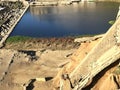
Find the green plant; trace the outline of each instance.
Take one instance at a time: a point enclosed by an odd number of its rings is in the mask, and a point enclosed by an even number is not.
[[[112,20],[108,22],[111,26],[112,25],[115,23],[115,20]]]
[[[9,37],[6,41],[6,43],[7,43],[11,42],[9,43],[15,42],[13,43],[21,42],[25,42],[26,40],[30,40],[31,38],[32,37],[22,36],[11,36],[13,37]]]

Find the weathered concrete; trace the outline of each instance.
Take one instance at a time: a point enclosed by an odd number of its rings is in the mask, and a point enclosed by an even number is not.
[[[41,0],[36,0],[32,2],[31,1],[30,5],[38,5],[43,6],[52,5],[50,6],[57,5],[69,5],[76,2],[80,2],[82,0],[43,0],[45,1]]]
[[[12,52],[12,50],[0,50],[0,81],[2,81],[4,79],[5,74],[7,74],[7,72],[10,65],[11,65],[15,52],[15,51]],[[11,53],[12,52],[12,53]]]
[[[0,89],[3,90],[29,90],[25,88],[34,80],[37,82],[45,82],[45,80],[46,78],[43,77],[53,77],[57,74],[58,70],[62,67],[59,67],[59,63],[60,64],[64,66],[65,63],[66,65],[66,60],[68,63],[70,59],[69,59],[68,55],[74,52],[76,50],[54,50],[56,51],[50,50],[44,50],[30,51],[20,51],[12,50],[0,49],[0,60],[1,64],[0,65],[0,79],[1,77],[0,85]],[[38,87],[38,90],[52,90],[50,89],[39,89]],[[27,54],[30,54],[33,53],[32,56]],[[3,76],[2,74],[3,72]],[[37,86],[39,86],[38,84]]]
[[[3,34],[6,34],[3,36],[1,41],[0,42],[0,47],[2,47],[4,42],[5,42],[8,37],[13,30],[14,28],[20,20],[26,11],[28,9],[29,5],[27,5],[23,12],[21,14],[15,22],[10,28],[8,32]]]
[[[100,1],[111,2],[109,1],[114,2],[120,2],[120,0],[93,0],[96,1]]]
[[[120,16],[120,5],[119,8],[118,13],[116,18],[117,20]]]
[[[81,43],[94,41],[103,37],[105,35],[103,34],[99,35],[93,36],[91,37],[87,37],[77,38],[73,41],[75,42],[77,42]]]
[[[116,44],[118,44],[116,37],[116,34],[119,28],[115,28],[120,26],[120,17],[116,22],[109,30],[102,39],[92,50],[79,64],[70,75],[69,78],[70,76],[70,81],[71,81],[73,86],[75,86],[75,88],[79,89],[79,90],[83,88],[87,83],[90,79],[91,79],[98,73],[106,67],[120,58],[120,47]]]
[[[83,56],[85,52],[80,51],[82,52],[75,54],[75,57],[77,58],[72,58],[72,62],[71,65],[67,64],[65,68],[64,66],[63,69],[57,74],[58,78],[56,79],[54,79],[53,83],[55,86],[54,82],[58,82],[56,83],[60,84],[60,89],[64,87],[64,81],[69,80],[69,82],[72,84],[68,84],[73,87],[75,88],[72,90],[80,90],[84,87],[89,83],[91,82],[93,77],[104,69],[108,66],[116,61],[120,58],[120,27],[120,17],[119,17],[114,24],[103,37],[93,48],[89,53],[87,51],[85,57],[79,57],[80,54],[83,53]],[[82,60],[80,59],[82,58]]]

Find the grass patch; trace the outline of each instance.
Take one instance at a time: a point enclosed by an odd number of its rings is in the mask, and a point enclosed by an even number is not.
[[[111,26],[112,25],[115,23],[115,20],[112,20],[108,22]]]
[[[6,43],[15,43],[20,42],[24,42],[33,38],[25,36],[11,36],[13,37],[9,37],[6,41]]]
[[[25,42],[29,40],[34,40],[38,39],[42,40],[40,39],[47,40],[52,40],[54,38],[36,38],[25,36],[13,36],[9,37],[6,41],[6,43],[14,43],[21,42]],[[66,39],[67,41],[67,38],[72,38],[70,39],[79,38],[86,37],[90,37],[98,35],[101,35],[99,34],[94,35],[90,34],[91,35],[82,35],[70,36],[60,37]],[[56,38],[54,39],[58,39],[60,38]],[[63,40],[63,39],[62,38],[62,40]]]

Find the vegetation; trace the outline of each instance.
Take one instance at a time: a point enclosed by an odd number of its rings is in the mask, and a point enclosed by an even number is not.
[[[115,20],[112,20],[108,22],[110,23],[108,24],[113,25],[115,22]]]
[[[11,36],[13,37],[9,37],[6,41],[8,43],[14,43],[21,42],[25,42],[26,40],[30,40],[31,38],[32,37],[22,36]]]
[[[82,38],[82,37],[91,37],[96,35],[77,35],[77,36],[67,36],[67,37],[61,37],[61,38],[33,38],[33,37],[28,37],[28,36],[12,36],[8,38],[8,39],[6,40],[6,43],[14,43],[14,42],[17,43],[17,42],[24,42],[30,40],[30,41],[33,40],[33,41],[36,40],[37,41],[37,40],[43,40],[44,41],[45,40],[47,42],[47,40],[51,42],[55,42],[56,41],[56,42],[59,42],[61,43],[64,42],[64,41],[67,42],[68,41],[74,40],[75,38]],[[66,41],[66,40],[68,40]],[[63,41],[61,42],[61,41]],[[42,42],[42,41],[41,42]]]

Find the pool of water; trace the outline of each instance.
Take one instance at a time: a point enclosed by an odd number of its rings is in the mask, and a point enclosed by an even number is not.
[[[79,4],[75,4],[66,6],[43,6],[45,7],[37,6],[31,6],[26,12],[23,17],[14,29],[12,33],[11,32],[11,36],[21,35],[22,36],[39,37],[59,37],[79,35],[83,35],[98,34],[104,33],[108,30],[111,25],[110,25],[107,23],[111,20],[115,20],[118,10],[119,5],[118,3],[104,2],[80,2]]]

